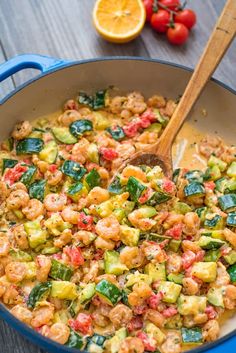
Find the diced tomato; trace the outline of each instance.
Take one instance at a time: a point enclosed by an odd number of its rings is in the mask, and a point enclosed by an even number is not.
[[[162,315],[166,318],[169,318],[177,314],[178,312],[178,310],[177,309],[173,307],[170,307],[162,311]]]
[[[139,315],[140,315],[144,314],[147,310],[147,305],[145,304],[142,305],[134,306],[133,309],[134,314]]]
[[[217,313],[214,308],[213,306],[209,305],[208,305],[205,310],[206,315],[207,313],[208,319],[212,319],[216,318],[217,314]]]
[[[156,349],[156,344],[154,344],[154,342],[156,343],[155,341],[151,342],[151,341],[147,334],[143,332],[142,333],[141,331],[137,333],[137,337],[142,340],[145,350],[145,351],[154,352]]]
[[[49,167],[49,171],[53,173],[56,172],[57,168],[58,169],[56,164],[51,164]]]
[[[232,249],[232,248],[226,245],[224,248],[224,246],[220,249],[221,255],[222,256],[228,255],[229,253]]]
[[[177,240],[181,238],[183,228],[183,224],[181,223],[176,223],[172,228],[168,229],[165,233],[166,236],[170,236]]]
[[[163,240],[163,241],[159,243],[160,248],[163,249],[168,245],[169,241],[169,239],[167,239]]]
[[[135,122],[131,122],[125,126],[123,126],[123,129],[126,135],[126,136],[131,138],[135,136],[138,132],[139,128],[140,128],[139,123]]]
[[[147,188],[144,192],[140,197],[138,200],[138,202],[142,204],[146,202],[150,197],[152,193],[152,189],[151,188]]]
[[[117,158],[119,154],[118,153],[118,152],[111,148],[101,147],[100,150],[100,154],[102,155],[103,159],[107,160],[108,161],[112,161]]]
[[[93,230],[94,227],[93,222],[93,217],[89,215],[87,215],[83,212],[82,211],[79,215],[78,224],[78,228],[81,229],[89,231]]]
[[[7,184],[11,186],[13,184],[19,180],[22,175],[26,172],[28,168],[27,166],[23,166],[18,163],[13,168],[9,168],[4,175],[4,180]]]
[[[182,258],[182,265],[183,269],[187,269],[195,262],[196,258],[196,257],[195,253],[189,250],[187,250],[187,251],[183,253]]]
[[[23,161],[25,164],[29,164],[30,165],[31,164],[31,160],[28,158],[24,158]]]
[[[175,189],[175,185],[174,182],[173,182],[167,178],[165,178],[162,185],[163,191],[169,193],[173,193]]]
[[[69,325],[73,330],[78,331],[85,335],[92,335],[93,331],[92,326],[92,319],[90,315],[82,313],[79,313],[76,319],[72,319],[68,320]]]
[[[157,309],[157,307],[160,303],[163,297],[163,293],[161,292],[156,293],[158,294],[153,294],[148,298],[147,302],[150,308],[155,309],[153,310]]]
[[[62,254],[61,253],[57,253],[52,255],[51,254],[51,258],[55,259],[56,260],[61,260],[62,258]]]
[[[75,267],[77,267],[84,264],[84,260],[81,249],[80,247],[72,246],[71,247],[67,246],[63,249],[63,253],[65,253],[70,259],[70,263]]]
[[[204,185],[206,190],[212,190],[213,191],[214,190],[216,185],[215,185],[214,181],[207,181],[209,182],[205,182]]]
[[[147,120],[151,123],[158,121],[157,120],[156,115],[150,107],[149,109],[148,109],[143,113],[142,113],[141,117],[142,121],[143,119]]]
[[[142,329],[143,325],[143,321],[142,317],[138,316],[134,317],[133,317],[129,323],[128,322],[127,328],[129,332],[130,332]]]
[[[195,259],[196,262],[203,261],[205,253],[205,251],[203,250],[201,250],[197,252],[196,255],[196,261]]]

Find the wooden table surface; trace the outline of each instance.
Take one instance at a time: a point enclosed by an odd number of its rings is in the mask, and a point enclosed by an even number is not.
[[[145,27],[140,37],[130,43],[123,45],[110,44],[102,40],[95,32],[91,22],[91,12],[95,0],[0,0],[0,63],[18,54],[27,53],[36,53],[66,59],[80,59],[112,55],[141,56],[161,59],[180,64],[193,68],[199,57],[213,27],[217,17],[224,5],[225,0],[189,0],[188,5],[196,11],[198,18],[198,23],[196,27],[191,33],[189,40],[185,46],[175,47],[169,45],[164,37],[156,35],[149,26]],[[2,321],[0,321],[0,331],[1,353],[43,353],[43,351],[27,341]],[[227,53],[214,76],[236,90],[236,40]],[[19,84],[39,73],[35,70],[27,70],[17,74],[0,84],[0,98]]]

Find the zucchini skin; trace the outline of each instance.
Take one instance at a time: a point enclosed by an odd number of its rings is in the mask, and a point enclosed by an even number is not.
[[[35,286],[31,291],[27,301],[27,305],[29,308],[33,308],[35,307],[37,302],[41,300],[45,295],[49,295],[52,285],[50,281],[42,283],[40,283],[35,285]]]
[[[66,160],[63,164],[61,168],[61,171],[66,175],[77,181],[80,181],[85,174],[87,170],[78,163],[71,160]]]
[[[202,183],[195,181],[190,183],[184,187],[184,193],[186,197],[197,196],[199,195],[200,196],[205,194],[205,189]]]
[[[196,343],[201,343],[203,342],[202,329],[199,327],[187,328],[183,327],[182,329],[181,327],[181,331],[182,339],[183,343],[187,344]]]
[[[6,168],[13,168],[18,162],[18,160],[3,158],[2,170],[2,174],[3,174]]]
[[[72,123],[69,128],[70,133],[75,137],[78,138],[82,136],[85,133],[93,130],[93,125],[91,121],[86,119],[82,120],[77,120]]]
[[[220,206],[223,211],[227,211],[236,208],[236,194],[227,194],[219,197],[218,200]]]
[[[26,154],[31,154],[38,153],[43,149],[44,145],[44,143],[42,139],[36,138],[26,138],[24,139],[19,141],[16,146],[16,153],[17,155]]]
[[[131,200],[136,201],[138,201],[139,198],[143,192],[143,191],[147,189],[147,187],[138,181],[135,177],[131,176],[130,178],[129,176],[128,182],[126,187],[128,192],[129,192]]]

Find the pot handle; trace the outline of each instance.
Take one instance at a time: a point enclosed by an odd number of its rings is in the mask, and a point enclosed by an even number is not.
[[[63,66],[67,63],[71,62],[70,61],[49,57],[41,55],[33,54],[21,54],[23,55],[19,55],[12,58],[0,65],[0,82],[1,82],[12,75],[21,70],[31,68],[37,69],[41,71],[43,73],[47,72],[49,70]]]
[[[206,344],[206,352],[209,353],[216,353],[231,352],[235,352],[236,348],[236,337],[234,334],[234,336],[219,343],[218,344],[217,340],[215,345],[213,342],[212,347],[209,348],[208,349]],[[192,351],[197,351],[197,347],[196,349]],[[205,350],[204,351],[205,353]]]

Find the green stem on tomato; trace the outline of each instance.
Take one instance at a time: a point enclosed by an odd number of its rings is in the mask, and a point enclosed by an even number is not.
[[[153,0],[153,7],[152,5],[153,13],[159,12],[158,11],[158,0]]]

